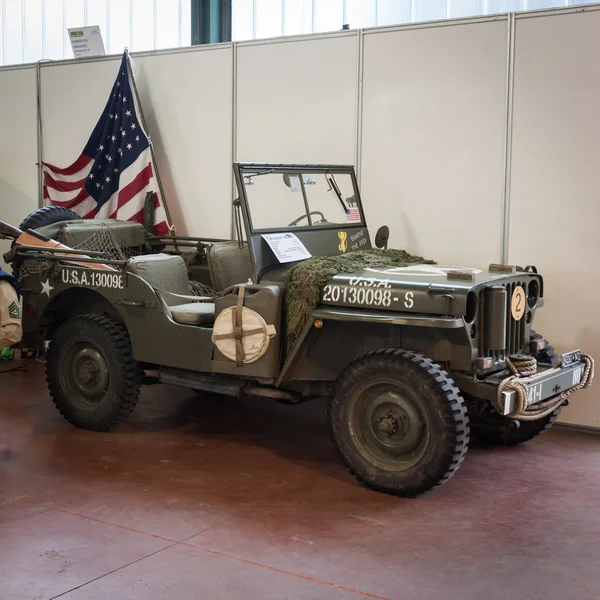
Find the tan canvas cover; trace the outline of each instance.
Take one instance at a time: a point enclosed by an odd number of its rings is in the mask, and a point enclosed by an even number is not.
[[[213,331],[212,340],[219,351],[228,359],[246,364],[259,360],[266,352],[269,346],[270,339],[276,335],[275,325],[268,325],[260,314],[250,308],[232,306],[222,311],[215,320]],[[235,332],[237,320],[236,312],[241,309],[241,333],[237,338]],[[244,353],[238,352],[240,342]]]

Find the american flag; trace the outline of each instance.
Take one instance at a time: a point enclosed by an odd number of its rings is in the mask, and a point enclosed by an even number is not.
[[[143,222],[144,202],[148,190],[154,192],[155,204],[154,234],[163,236],[169,232],[165,212],[156,193],[157,186],[153,171],[149,139],[137,118],[127,63],[129,56],[124,52],[117,78],[114,84],[107,104],[80,156],[69,166],[62,169],[43,161],[44,179],[43,191],[45,203],[71,209],[85,219],[106,218]]]
[[[358,207],[353,207],[351,205],[346,213],[347,222],[359,222],[360,220],[360,213]]]

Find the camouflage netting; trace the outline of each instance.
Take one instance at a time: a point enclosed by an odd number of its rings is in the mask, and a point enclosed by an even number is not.
[[[414,256],[403,250],[389,249],[372,249],[348,253],[337,256],[317,256],[307,259],[295,266],[289,271],[286,281],[286,295],[285,304],[288,353],[292,349],[309,317],[319,302],[323,286],[335,275],[341,273],[350,273],[366,268],[389,267],[402,267],[414,264],[435,264],[435,262],[418,256]]]

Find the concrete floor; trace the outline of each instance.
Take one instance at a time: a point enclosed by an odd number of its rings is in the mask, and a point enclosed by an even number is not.
[[[196,396],[189,391],[159,386],[146,389],[136,413],[115,433],[101,434],[78,430],[63,421],[48,399],[39,362],[20,372],[0,375],[0,441],[10,445],[10,455],[0,460],[0,598],[9,600],[86,599],[114,598],[125,599],[349,599],[353,598],[499,600],[556,598],[597,599],[600,587],[600,436],[555,429],[533,443],[518,448],[494,450],[473,445],[461,470],[443,487],[416,500],[399,499],[363,489],[345,472],[329,443],[323,402],[289,407],[262,400],[240,401]]]

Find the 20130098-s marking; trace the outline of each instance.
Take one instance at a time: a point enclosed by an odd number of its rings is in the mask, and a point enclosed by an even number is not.
[[[70,269],[66,268],[62,269],[61,276],[62,283],[69,285],[76,285],[97,288],[123,289],[126,287],[124,274],[119,272],[111,273],[104,271],[98,271],[83,269]]]
[[[362,306],[385,307],[391,307],[394,303],[401,302],[407,310],[414,307],[414,294],[410,291],[394,295],[388,279],[380,280],[373,278],[355,277],[348,280],[349,286],[345,285],[329,284],[323,287],[322,301],[335,303],[340,302],[346,304],[354,304]]]

